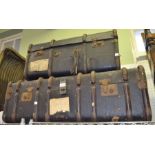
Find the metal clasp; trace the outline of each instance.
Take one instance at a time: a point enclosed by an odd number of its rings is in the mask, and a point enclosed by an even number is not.
[[[61,95],[62,95],[66,94],[67,90],[66,86],[67,88],[66,84],[66,80],[60,80],[59,91]]]
[[[100,80],[99,82],[101,86],[101,96],[113,96],[118,95],[118,91],[117,84],[110,84],[110,80],[105,80],[107,79],[103,80]]]

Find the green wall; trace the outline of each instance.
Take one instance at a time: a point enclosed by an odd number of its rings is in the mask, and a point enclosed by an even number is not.
[[[9,36],[15,35],[22,32],[24,30],[20,29],[4,29],[6,30],[2,29],[4,30],[0,29],[0,39],[2,39],[6,37],[11,37]]]
[[[26,56],[27,54],[27,50],[30,43],[35,44],[45,42],[47,42],[53,39],[57,40],[62,39],[78,36],[80,36],[86,33],[89,34],[108,31],[108,29],[52,29],[54,30],[46,29],[27,29],[22,31],[22,39],[20,47],[20,51],[23,56]],[[121,63],[124,64],[131,64],[134,62],[133,59],[131,41],[130,30],[126,29],[118,29],[119,45],[120,52],[121,56]]]
[[[133,49],[131,41],[131,33],[130,31],[132,30],[126,29],[120,29],[119,31],[118,29],[119,44],[119,48],[121,56],[121,64],[130,64],[134,63],[134,61],[132,49]]]

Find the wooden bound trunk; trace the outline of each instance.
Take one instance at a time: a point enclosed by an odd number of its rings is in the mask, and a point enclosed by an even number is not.
[[[30,81],[20,81],[14,84],[10,83],[8,85],[5,103],[5,107],[3,115],[3,121],[10,123],[16,123],[20,122],[23,117],[28,123],[31,118],[36,122],[67,122],[92,122],[90,121],[98,122],[131,121],[151,121],[152,117],[151,110],[148,93],[145,72],[143,66],[139,66],[135,69],[128,69],[124,68],[121,70],[97,73],[93,71],[89,74],[83,74],[79,73],[77,76],[73,76],[57,77],[58,78],[51,77],[48,79],[39,78],[38,80]]]
[[[118,45],[118,38],[116,30],[107,32],[88,35],[84,35],[80,37],[77,37],[63,40],[55,41],[54,40],[50,42],[36,45],[31,45],[28,52],[27,60],[25,70],[25,78],[28,80],[32,80],[36,79],[40,77],[49,78],[47,77],[53,76],[57,77],[64,76],[74,75],[80,72],[83,73],[89,73],[93,70],[97,72],[109,71],[113,70],[120,69],[120,59]]]

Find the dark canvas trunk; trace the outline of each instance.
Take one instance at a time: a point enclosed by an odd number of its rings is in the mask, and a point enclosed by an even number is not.
[[[84,35],[81,37],[77,37],[63,40],[55,41],[54,40],[48,43],[41,44],[35,45],[31,45],[28,52],[27,60],[25,70],[25,78],[29,80],[38,79],[36,78],[42,77],[47,78],[51,76],[59,77],[60,76],[65,76],[74,75],[80,72],[84,73],[88,73],[93,70],[97,72],[108,71],[113,70],[120,69],[120,60],[118,46],[118,37],[115,29],[114,31],[99,33],[91,35]]]
[[[76,121],[80,122],[85,121],[105,122],[118,121],[151,121],[151,109],[149,101],[145,72],[143,67],[141,65],[136,69],[132,69],[128,70],[124,68],[122,70],[105,72],[99,73],[91,72],[91,74],[82,74],[80,73],[76,76],[70,76],[55,78],[51,77],[48,79],[44,79],[40,78],[34,81],[26,81],[20,82],[13,84],[9,83],[7,90],[6,98],[5,107],[3,115],[3,120],[6,122],[20,122],[21,118],[25,118],[27,122],[31,119],[35,121],[41,122],[48,121],[56,122],[63,121],[71,122]]]
[[[8,82],[13,81],[11,82],[16,82],[21,79],[23,79],[24,75],[24,71],[25,59],[23,58],[16,52],[12,49],[7,48],[1,52],[0,55],[0,111],[3,110],[3,106],[5,101],[5,95],[8,83]]]

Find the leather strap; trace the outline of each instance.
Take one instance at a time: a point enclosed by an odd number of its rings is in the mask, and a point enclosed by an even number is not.
[[[46,122],[49,122],[50,118],[49,111],[49,107],[51,96],[50,98],[51,94],[51,90],[52,86],[53,77],[50,77],[48,80],[48,88],[47,93],[48,99],[46,105],[45,119]]]
[[[92,121],[96,121],[97,118],[96,113],[96,83],[95,85],[96,81],[96,78],[95,71],[92,71],[91,74],[91,93],[92,107]]]
[[[81,110],[80,101],[80,97],[81,89],[80,91],[81,87],[80,89],[81,81],[81,75],[83,74],[79,73],[77,76],[77,81],[76,94],[76,106],[77,104],[76,113],[76,118],[79,123],[81,120]]]
[[[33,121],[37,121],[38,117],[37,115],[38,111],[38,107],[39,97],[39,92],[42,79],[43,78],[39,78],[37,81],[36,93],[35,94],[34,108],[33,117]]]
[[[16,87],[15,98],[14,99],[13,106],[13,110],[11,116],[12,121],[15,122],[16,120],[16,114],[17,106],[19,99],[19,91],[21,84],[22,81],[18,81]]]

